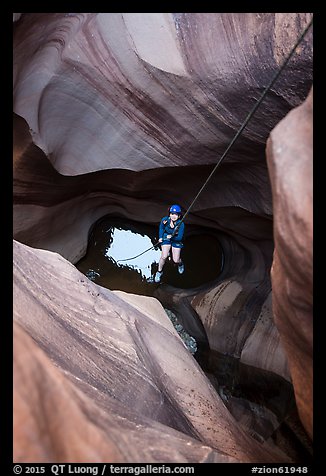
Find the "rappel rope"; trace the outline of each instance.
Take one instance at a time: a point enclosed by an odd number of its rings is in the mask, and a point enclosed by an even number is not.
[[[135,259],[140,256],[153,249],[160,245],[160,241],[154,244],[154,245],[137,255],[133,257],[125,259],[121,259],[116,261],[117,263],[120,262],[127,261]]]
[[[310,22],[306,27],[280,68],[275,74],[267,86],[264,90],[260,97],[245,119],[230,143],[227,148],[218,161],[202,186],[189,206],[182,218],[180,222],[176,227],[171,237],[173,237],[176,233],[181,224],[189,213],[191,209],[199,197],[223,160],[245,128],[253,116],[265,97],[280,75],[295,52],[296,49],[303,39],[312,25],[313,21],[313,17]],[[117,260],[117,262],[127,261],[132,260],[157,247],[160,243],[160,241],[154,244],[154,245],[137,255],[133,257],[121,260]]]

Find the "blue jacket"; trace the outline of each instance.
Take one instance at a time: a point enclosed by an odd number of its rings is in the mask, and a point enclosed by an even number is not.
[[[165,241],[172,244],[173,243],[179,243],[181,244],[184,233],[184,223],[183,221],[178,229],[178,232],[174,235],[172,239],[167,239],[167,235],[172,235],[175,230],[175,228],[171,228],[170,225],[170,216],[166,216],[161,219],[161,220],[159,228],[159,238],[163,238],[163,242]],[[178,225],[181,221],[181,219],[177,219],[174,226],[178,226]]]

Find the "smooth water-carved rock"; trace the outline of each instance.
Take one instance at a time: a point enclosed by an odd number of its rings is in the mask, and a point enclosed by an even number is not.
[[[169,427],[150,419],[146,419],[118,402],[115,398],[107,397],[105,410],[97,400],[92,398],[71,382],[54,364],[22,327],[14,322],[14,462],[58,462],[93,463],[108,462],[112,463],[159,462],[237,462],[235,458],[223,454]]]
[[[313,169],[312,152],[313,148],[312,119],[312,90],[307,99],[302,105],[291,112],[273,131],[267,144],[267,156],[273,191],[274,227],[275,250],[272,271],[274,319],[279,330],[284,347],[287,353],[300,416],[307,431],[312,438],[313,392],[313,249],[313,218],[312,207],[313,199],[312,192],[313,188],[312,177]]]
[[[14,36],[14,111],[27,120],[35,141],[47,155],[58,171],[65,175],[75,175],[107,169],[121,168],[135,171],[165,167],[215,163],[274,73],[310,20],[311,13],[270,14],[242,13],[179,14],[163,13],[90,13],[58,14],[27,14],[22,16]],[[312,80],[310,37],[304,40],[304,46],[275,85],[229,155],[227,162],[254,162],[263,156],[265,142],[270,131],[285,114],[304,99]],[[286,24],[286,36],[281,30]]]
[[[168,461],[247,461],[266,462],[289,461],[280,451],[259,444],[241,431],[198,365],[184,346],[163,308],[158,312],[151,312],[148,302],[158,310],[158,303],[154,298],[135,297],[136,307],[132,304],[133,299],[126,295],[126,299],[94,284],[82,275],[75,267],[58,255],[47,251],[32,249],[14,241],[14,322],[25,331],[18,330],[15,350],[17,367],[15,391],[15,457],[20,461],[35,457],[47,462],[53,458],[82,458],[78,443],[83,445],[84,458],[88,461],[98,461],[107,446],[115,461],[121,457],[123,461],[162,461],[172,443],[173,451]],[[61,430],[50,416],[55,414],[61,421],[67,411],[64,407],[66,398],[70,399],[70,408],[75,428],[83,429],[90,425],[96,439],[102,441],[95,455],[82,431],[76,431],[71,449],[67,450],[65,442],[55,443],[61,436]],[[181,454],[185,447],[182,442],[179,453],[172,440],[164,446],[161,439],[159,453],[151,452],[156,439],[137,456],[130,448],[133,444],[133,434],[141,439],[143,448],[148,428],[156,429],[159,423],[163,432],[179,435],[182,441],[189,439],[189,452]],[[55,391],[48,406],[43,407],[43,417],[48,424],[47,430],[42,429],[41,422],[30,412],[34,404],[40,404],[47,392],[52,392],[54,387]],[[22,386],[30,374],[34,376],[33,392]],[[39,443],[30,458],[23,450],[32,446],[31,438]],[[132,434],[116,433],[118,419],[126,431],[129,427]],[[41,376],[32,370],[41,366]],[[47,437],[43,444],[40,440],[45,433]],[[64,384],[65,378],[70,381],[66,389]],[[114,420],[113,429],[110,424],[102,424]],[[24,420],[26,426],[21,430]]]
[[[291,382],[286,355],[281,344],[279,334],[273,322],[272,311],[271,293],[260,303],[256,303],[259,314],[255,315],[253,309],[247,310],[247,314],[243,311],[250,299],[255,299],[256,287],[246,287],[239,282],[229,280],[224,282],[209,292],[197,295],[191,303],[203,322],[208,337],[210,348],[221,353],[239,358],[242,363],[273,372]]]
[[[14,238],[30,246],[55,251],[74,264],[85,254],[89,228],[100,217],[108,214],[157,225],[168,204],[178,202],[186,209],[257,99],[311,18],[311,13],[231,14],[38,14],[17,14],[14,34]],[[305,99],[312,82],[312,35],[310,31],[273,88],[188,215],[187,222],[200,227],[208,227],[220,234],[226,259],[220,280],[209,288],[176,294],[173,298],[186,317],[197,311],[202,319],[197,326],[198,333],[207,334],[214,348],[223,342],[218,324],[229,331],[225,346],[248,365],[289,379],[286,357],[290,359],[290,369],[301,418],[310,434],[312,409],[311,320],[311,210],[310,193],[297,195],[297,183],[303,191],[309,180],[305,162],[312,149],[310,137],[311,119],[308,105],[293,112],[281,123],[287,125],[286,135],[276,128],[268,147],[272,191],[265,156],[265,143],[274,126]],[[224,461],[220,451],[239,461],[274,461],[275,455],[261,454],[261,446],[252,446],[241,431],[234,437],[234,419],[220,408],[219,397],[213,396],[212,425],[204,429],[200,403],[192,416],[188,411],[190,403],[179,394],[165,375],[170,368],[157,354],[159,346],[152,334],[166,335],[160,326],[150,325],[138,315],[134,320],[119,299],[104,291],[105,298],[95,299],[98,287],[90,287],[94,301],[83,300],[86,284],[54,255],[22,247],[18,288],[31,279],[23,263],[39,262],[32,290],[25,287],[16,304],[21,321],[26,309],[28,333],[56,362],[90,399],[90,407],[103,405],[102,387],[109,391],[100,356],[98,362],[102,371],[96,375],[96,389],[88,380],[92,374],[88,356],[94,356],[98,335],[83,319],[83,311],[100,323],[108,311],[107,296],[117,338],[124,336],[125,352],[110,355],[110,363],[128,363],[131,373],[123,378],[138,389],[145,379],[150,401],[136,400],[141,422],[148,417],[171,440],[170,428],[176,421],[174,409],[164,399],[158,410],[155,405],[162,397],[162,387],[168,386],[167,398],[185,404],[177,413],[177,440],[181,434],[204,441],[205,447],[189,446],[197,461]],[[129,461],[156,461],[171,452],[169,445],[161,452],[144,453],[139,448],[148,441],[143,433],[138,441],[138,446],[126,436],[126,452],[121,454],[105,435],[103,444],[114,458]],[[71,358],[56,340],[65,335],[70,344],[86,339],[89,347],[77,343],[77,349],[84,358],[72,366],[77,378],[71,377]],[[255,432],[261,423],[243,410],[249,404],[233,400],[233,412]],[[278,216],[274,227],[276,242],[273,270],[273,312],[281,338],[272,323],[270,298],[271,286],[269,275],[273,250],[273,213]],[[147,352],[139,366],[124,360],[130,349],[136,356],[139,346]],[[81,454],[61,445],[57,453],[41,449],[39,455],[58,454],[67,459]],[[169,457],[171,461],[192,461],[187,450],[173,442],[180,449]],[[117,380],[124,410],[131,392]],[[46,369],[49,362],[18,332],[24,346],[36,352]],[[263,408],[264,436],[275,418]],[[59,319],[52,320],[53,341],[42,327],[53,314]],[[87,428],[78,404],[70,408],[83,428]],[[202,385],[210,402],[202,372],[196,373],[196,385]],[[19,388],[30,373],[23,368],[16,383]],[[57,265],[64,275],[53,280],[49,277]],[[44,323],[34,321],[44,309],[48,310]],[[108,397],[104,404],[115,413],[120,414]],[[226,417],[226,431],[232,434],[226,438],[220,426]],[[46,394],[47,388],[35,382],[40,395]],[[268,355],[261,352],[264,341],[272,351]],[[299,111],[304,111],[306,122],[302,127]],[[62,300],[71,283],[74,292]],[[58,393],[54,398],[63,401],[69,396]],[[293,156],[301,158],[293,171]],[[148,369],[146,365],[153,360],[158,367]],[[179,383],[189,390],[187,378]],[[147,326],[135,328],[138,319]],[[88,450],[87,441],[76,441]],[[52,379],[62,381],[62,375],[56,374]],[[180,346],[170,348],[172,356]],[[79,376],[87,377],[85,386]],[[284,462],[284,454],[275,458]],[[24,448],[20,439],[17,449]]]

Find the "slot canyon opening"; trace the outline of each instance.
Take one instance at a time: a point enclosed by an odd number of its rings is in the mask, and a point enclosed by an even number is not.
[[[297,413],[292,385],[280,376],[241,363],[238,358],[211,350],[208,343],[193,336],[189,327],[189,315],[183,317],[181,308],[171,306],[173,298],[169,302],[169,295],[191,292],[197,289],[210,288],[212,284],[218,280],[223,270],[224,252],[215,230],[186,224],[183,250],[181,255],[185,265],[185,274],[179,275],[171,260],[166,262],[161,283],[152,282],[161,253],[159,247],[152,249],[158,240],[158,221],[157,226],[110,215],[106,215],[95,222],[90,229],[87,252],[76,266],[84,275],[97,284],[112,290],[117,290],[154,297],[160,301],[183,342],[199,364],[233,416],[242,424],[246,414],[251,414],[252,436],[262,443],[269,435],[274,444],[284,447],[300,461],[310,461],[312,456],[310,444]],[[190,318],[198,321],[197,325],[201,323],[197,315]],[[139,254],[138,258],[130,259]],[[274,425],[275,431],[270,430]],[[165,291],[158,292],[159,288]]]
[[[153,278],[157,270],[161,252],[160,247],[153,247],[158,241],[158,227],[107,215],[98,220],[92,227],[90,231],[87,251],[85,255],[76,265],[79,270],[95,283],[112,290],[119,290],[131,293],[152,296],[158,286],[166,284],[174,288],[183,289],[195,288],[210,282],[217,278],[223,267],[223,251],[218,239],[206,229],[198,229],[186,224],[186,229],[184,239],[184,247],[181,252],[181,257],[185,267],[185,272],[180,275],[172,259],[168,259],[165,264],[161,283],[155,283]]]
[[[207,450],[220,448],[219,433],[232,436],[229,446],[221,438],[222,458],[242,451],[240,428],[267,448],[283,450],[296,463],[312,463],[312,443],[302,426],[312,416],[311,392],[311,334],[312,302],[310,294],[311,270],[308,266],[311,223],[308,210],[311,198],[308,168],[311,152],[310,124],[312,115],[312,101],[301,107],[312,81],[312,51],[307,37],[267,95],[258,112],[208,183],[207,178],[241,124],[268,82],[310,14],[226,14],[206,15],[183,13],[154,19],[103,14],[19,14],[15,23],[14,116],[16,126],[14,160],[14,238],[18,242],[15,269],[15,318],[59,367],[97,403],[92,408],[94,427],[98,416],[100,425],[117,402],[129,429],[127,404],[136,413],[139,409],[140,444],[146,449],[146,434],[152,438],[156,429],[147,416],[196,438],[199,433],[205,462],[214,457]],[[105,288],[138,295],[134,302],[144,301],[145,312],[151,296],[158,299],[182,340],[210,381],[208,396],[214,388],[235,421],[216,414],[217,431],[206,416],[200,391],[196,400],[188,390],[196,378],[195,365],[183,388],[179,380],[189,369],[182,365],[172,382],[178,390],[168,389],[180,348],[169,347],[169,366],[160,366],[168,351],[159,327],[148,333],[146,318],[129,306],[127,320],[122,303],[110,292],[100,293],[88,279]],[[172,260],[167,260],[160,284],[153,282],[162,250],[156,245],[162,203],[188,203],[205,182],[205,191],[188,221],[181,256],[186,271],[181,276]],[[297,207],[297,184],[304,191],[305,207]],[[187,461],[198,459],[195,446],[191,456],[174,448]],[[236,71],[232,62],[222,60],[239,52]],[[131,442],[122,432],[123,444],[117,443],[117,451]],[[41,273],[30,271],[34,255]],[[153,46],[148,50],[148,31],[152,31]],[[158,459],[157,449],[151,447],[153,458]],[[270,277],[274,257],[273,289]],[[301,243],[292,239],[294,228]],[[164,312],[157,325],[165,324]],[[155,321],[155,309],[147,314]],[[156,36],[158,20],[163,25]],[[46,317],[53,327],[48,332]],[[65,259],[76,266],[66,267]],[[133,423],[139,418],[131,413]],[[180,417],[180,425],[172,425]]]
[[[166,261],[162,278],[160,283],[154,283],[154,276],[158,268],[158,264],[161,254],[161,247],[157,246],[159,221],[156,226],[110,215],[106,215],[95,222],[90,229],[87,250],[85,255],[75,266],[89,279],[99,285],[112,290],[118,290],[130,293],[154,297],[160,301],[173,325],[189,351],[194,355],[200,349],[199,355],[203,348],[203,342],[197,343],[196,339],[187,330],[187,324],[166,297],[183,290],[192,289],[211,284],[219,276],[223,268],[224,258],[223,251],[215,232],[206,228],[187,225],[183,241],[184,246],[181,252],[181,257],[185,267],[185,272],[180,276],[171,256]],[[158,288],[162,286],[167,289],[162,293],[157,293]]]

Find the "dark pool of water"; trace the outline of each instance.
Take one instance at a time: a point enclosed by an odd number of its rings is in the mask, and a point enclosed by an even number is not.
[[[136,294],[151,295],[160,284],[154,283],[153,278],[158,266],[158,262],[161,254],[160,248],[149,249],[158,242],[158,228],[136,222],[132,222],[110,217],[104,217],[93,226],[90,237],[86,255],[75,266],[90,279],[96,283],[112,290],[120,290]],[[200,234],[197,230],[196,234],[185,235],[184,245],[181,254],[185,267],[185,274],[179,275],[176,267],[171,260],[167,260],[161,282],[181,289],[194,288],[213,280],[221,273],[223,258],[223,253],[217,238],[206,231]],[[131,259],[138,254],[142,256]],[[147,249],[146,253],[140,254]]]
[[[104,217],[93,226],[90,236],[86,255],[75,266],[93,282],[112,290],[120,290],[132,293],[151,296],[159,286],[166,284],[182,289],[195,288],[216,279],[221,272],[223,263],[223,253],[217,238],[207,230],[192,232],[185,235],[184,246],[181,256],[185,266],[185,274],[179,275],[171,260],[166,263],[161,284],[154,283],[153,279],[161,253],[160,248],[150,250],[135,259],[129,259],[152,247],[158,240],[158,227],[110,217]],[[242,398],[273,411],[282,421],[286,408],[295,404],[292,386],[281,378],[276,377],[273,382],[269,373],[240,364],[239,360],[200,347],[197,349],[196,341],[187,334],[186,339],[191,346],[190,350],[225,402],[226,406],[235,398]],[[299,441],[296,434],[288,436],[289,429],[286,425],[281,437],[273,434],[273,438],[282,438],[291,449],[295,460],[309,461],[311,457],[308,446]],[[165,310],[182,338],[185,332],[179,322],[174,322],[175,314]],[[294,422],[297,429],[301,424],[297,417]]]

